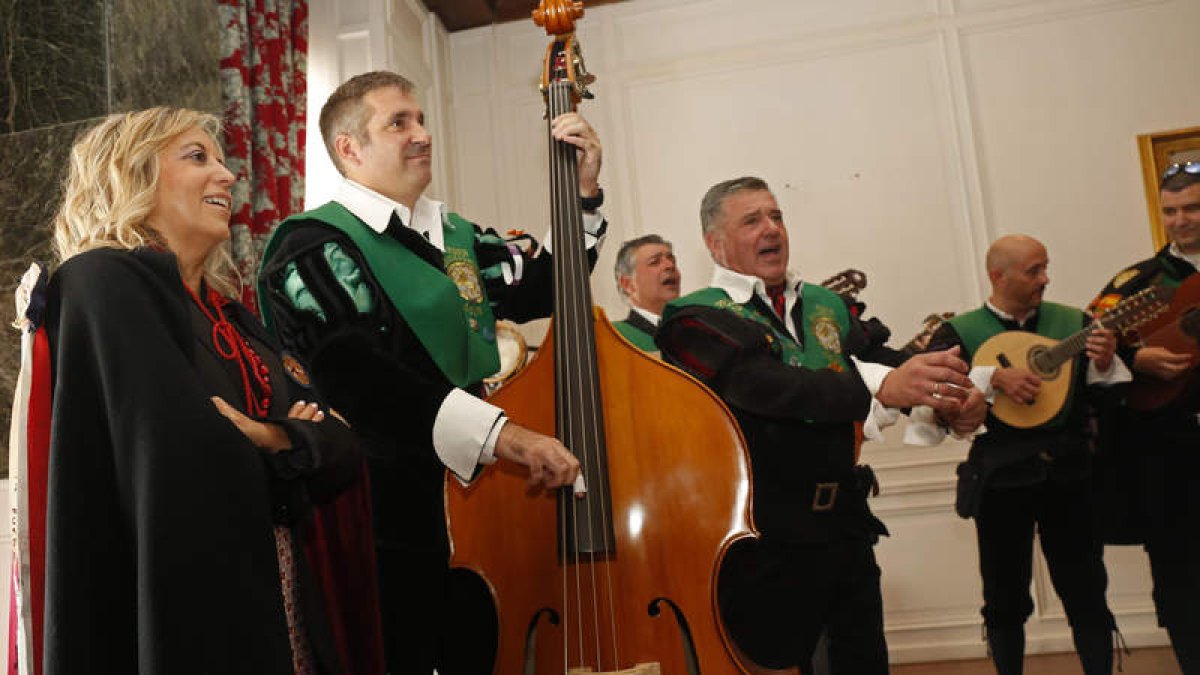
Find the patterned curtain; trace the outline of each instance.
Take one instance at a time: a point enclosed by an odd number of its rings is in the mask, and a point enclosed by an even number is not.
[[[254,284],[256,270],[267,237],[278,222],[303,208],[305,127],[306,111],[307,0],[217,0],[222,28],[221,83],[224,107],[226,164],[239,179],[233,188],[232,255],[242,277],[242,302],[257,312]]]

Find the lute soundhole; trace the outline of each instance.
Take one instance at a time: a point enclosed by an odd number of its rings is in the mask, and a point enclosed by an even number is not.
[[[1042,345],[1038,345],[1030,349],[1028,356],[1028,363],[1030,371],[1039,377],[1044,380],[1054,379],[1058,374],[1059,370],[1059,366],[1054,364],[1052,356],[1048,348]]]

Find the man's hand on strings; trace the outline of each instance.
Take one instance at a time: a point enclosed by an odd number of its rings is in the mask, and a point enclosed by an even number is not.
[[[558,115],[551,123],[551,135],[554,139],[568,143],[578,148],[578,169],[580,197],[595,197],[599,192],[598,178],[602,161],[602,147],[598,136],[592,126],[577,111]]]
[[[558,439],[538,433],[520,426],[510,420],[504,424],[497,439],[494,454],[498,458],[514,462],[528,468],[529,472],[528,484],[531,488],[547,490],[573,484],[579,475],[580,467],[578,460]]]

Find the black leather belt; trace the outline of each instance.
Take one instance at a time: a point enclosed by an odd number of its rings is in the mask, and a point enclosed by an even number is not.
[[[844,501],[848,496],[853,500],[857,497],[875,496],[879,494],[879,485],[873,470],[869,465],[860,465],[855,467],[851,476],[838,481],[819,481],[813,483],[811,509],[817,513],[833,511],[839,502],[839,494]]]

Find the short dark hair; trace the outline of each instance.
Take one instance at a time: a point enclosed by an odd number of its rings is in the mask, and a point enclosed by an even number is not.
[[[624,242],[618,250],[614,267],[614,276],[619,291],[621,290],[620,283],[621,277],[630,276],[634,273],[635,262],[634,257],[640,247],[651,244],[665,245],[669,248],[673,248],[673,244],[656,234],[649,234]]]
[[[760,178],[748,176],[721,182],[709,188],[702,199],[700,210],[700,215],[702,234],[707,235],[715,228],[715,223],[721,212],[725,198],[735,193],[748,190],[757,190],[770,191],[768,184]]]
[[[1192,186],[1200,183],[1200,174],[1192,173],[1185,171],[1180,171],[1166,178],[1161,183],[1160,190],[1174,193],[1179,192]]]
[[[336,138],[342,134],[348,134],[361,144],[368,142],[367,127],[369,112],[363,102],[364,96],[372,91],[394,86],[409,95],[416,87],[409,79],[390,71],[372,71],[352,77],[337,88],[322,107],[319,122],[322,137],[328,153],[339,172],[344,175],[345,171],[335,149]]]

